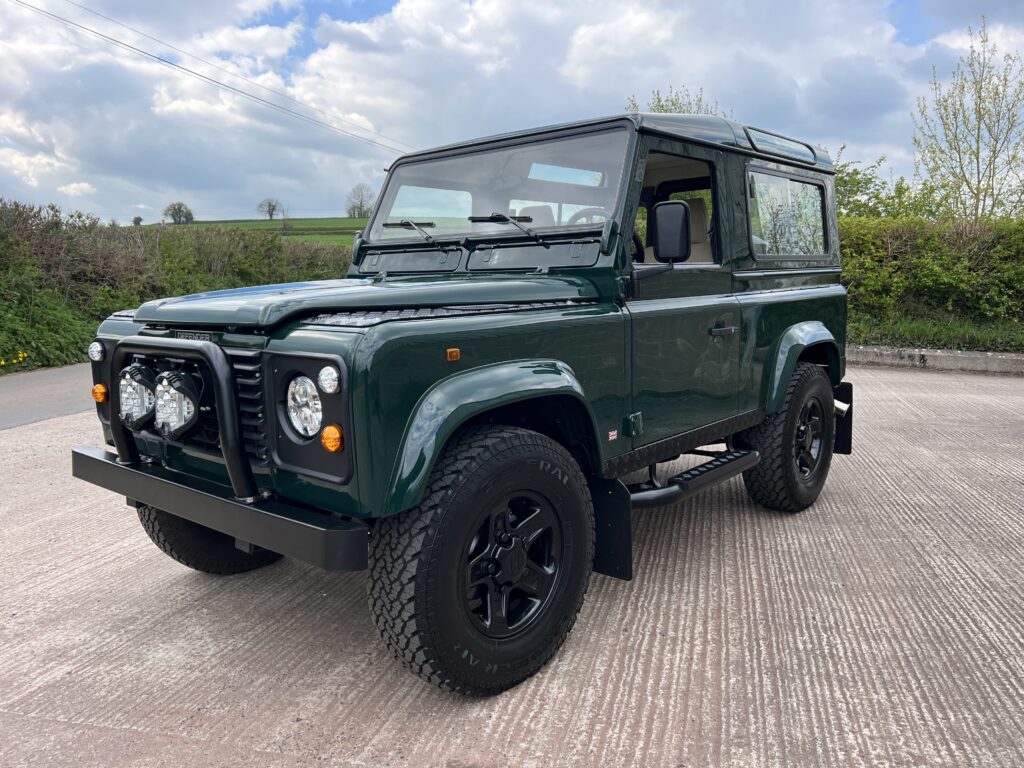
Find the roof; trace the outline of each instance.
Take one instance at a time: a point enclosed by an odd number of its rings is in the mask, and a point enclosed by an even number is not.
[[[803,141],[749,126],[719,116],[664,113],[628,113],[541,127],[480,138],[408,154],[403,157],[414,157],[443,152],[546,132],[568,130],[627,120],[632,121],[640,130],[737,150],[830,173],[835,171],[827,150]]]

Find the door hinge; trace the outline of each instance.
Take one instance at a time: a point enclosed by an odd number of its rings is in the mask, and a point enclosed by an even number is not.
[[[637,412],[627,416],[624,430],[627,436],[632,437],[639,437],[643,432],[644,427],[643,422],[642,412]]]

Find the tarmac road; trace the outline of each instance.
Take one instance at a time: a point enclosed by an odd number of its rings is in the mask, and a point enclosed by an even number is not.
[[[850,372],[857,388],[855,455],[836,458],[827,490],[814,508],[794,517],[772,513],[751,504],[737,479],[678,506],[635,514],[636,577],[630,584],[595,575],[582,614],[565,647],[537,677],[494,699],[468,700],[430,688],[399,667],[378,640],[365,606],[365,574],[327,574],[288,560],[249,575],[218,578],[191,572],[157,551],[121,499],[70,477],[69,446],[99,440],[95,416],[87,412],[0,431],[3,485],[0,506],[0,765],[107,766],[676,766],[1018,766],[1024,763],[1024,388],[1019,378],[862,368]]]

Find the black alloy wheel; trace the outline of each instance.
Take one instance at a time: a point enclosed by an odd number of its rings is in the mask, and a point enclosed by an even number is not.
[[[794,453],[799,475],[804,481],[812,481],[821,465],[824,427],[823,406],[818,397],[812,397],[804,403],[798,416],[795,434],[795,449]]]
[[[542,613],[562,572],[561,530],[560,525],[549,500],[538,494],[524,490],[505,498],[497,508],[484,512],[479,526],[469,542],[466,566],[466,606],[472,621],[482,634],[497,639],[512,637],[528,628]]]

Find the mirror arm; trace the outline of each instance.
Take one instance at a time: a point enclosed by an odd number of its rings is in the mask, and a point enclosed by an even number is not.
[[[670,263],[661,263],[655,266],[643,269],[634,269],[633,274],[635,280],[642,280],[648,277],[670,271],[674,268],[674,264],[669,262]]]
[[[641,293],[640,285],[640,281],[651,276],[665,273],[674,269],[674,263],[660,263],[658,265],[643,269],[638,269],[634,268],[631,273],[629,284],[629,295],[633,298],[639,298]]]

